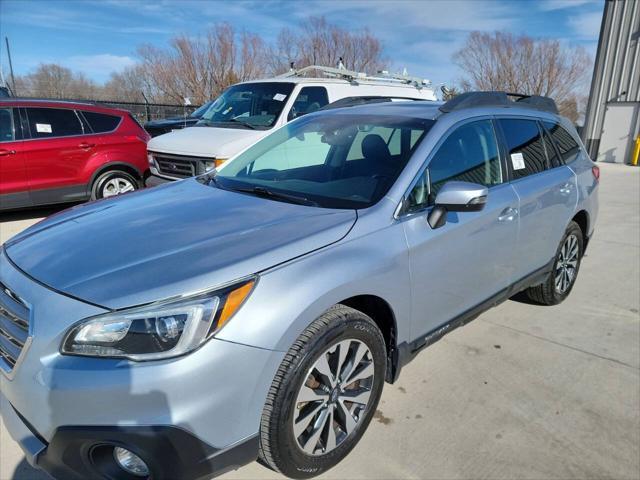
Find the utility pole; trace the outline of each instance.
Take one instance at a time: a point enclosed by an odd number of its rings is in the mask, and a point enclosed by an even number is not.
[[[12,61],[11,57],[9,44],[8,37],[5,36],[6,47],[7,51],[8,59],[9,63],[10,73],[12,83],[13,95],[17,97],[14,74],[12,65]]]

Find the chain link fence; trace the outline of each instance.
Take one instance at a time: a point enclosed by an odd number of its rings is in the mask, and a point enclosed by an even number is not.
[[[188,105],[190,106],[166,104],[150,103],[127,102],[111,100],[89,100],[90,102],[105,106],[127,110],[141,123],[148,121],[172,117],[183,117],[189,115],[199,107],[199,105]]]

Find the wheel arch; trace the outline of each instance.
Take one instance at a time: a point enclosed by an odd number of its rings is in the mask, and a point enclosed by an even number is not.
[[[580,226],[583,236],[583,238],[587,238],[589,230],[589,216],[587,210],[581,210],[576,213],[572,219],[574,221]]]
[[[385,340],[385,344],[387,353],[387,370],[385,378],[387,382],[392,383],[395,379],[395,374],[397,367],[398,357],[395,353],[397,346],[397,325],[395,315],[392,308],[388,302],[379,296],[373,295],[358,295],[340,301],[339,303],[350,307],[363,313],[371,318],[376,324],[381,331]]]
[[[97,178],[101,175],[109,171],[121,170],[134,176],[134,177],[139,183],[142,188],[143,175],[136,167],[128,163],[122,162],[109,162],[96,169],[91,176],[90,180],[87,185],[87,190],[90,195],[94,185]]]

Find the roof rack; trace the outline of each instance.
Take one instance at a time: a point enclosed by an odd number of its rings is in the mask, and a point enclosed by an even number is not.
[[[459,95],[448,101],[439,108],[442,112],[446,113],[458,110],[475,107],[487,106],[500,107],[525,107],[556,114],[560,113],[554,100],[549,97],[534,95],[528,95],[498,91],[480,91],[478,92],[466,92]],[[513,96],[515,100],[508,98]]]
[[[300,69],[291,68],[289,72],[280,75],[276,78],[303,77],[312,72],[319,72],[330,78],[338,78],[346,80],[352,83],[357,83],[361,81],[369,81],[387,83],[411,85],[419,89],[425,87],[432,86],[429,80],[402,74],[391,74],[385,71],[379,72],[378,76],[371,76],[362,72],[350,71],[343,67],[338,68],[315,65],[311,65]]]
[[[318,110],[329,110],[339,108],[350,107],[369,104],[399,101],[420,101],[417,99],[407,97],[389,96],[363,96],[361,97],[346,97],[326,105]]]
[[[68,103],[94,106],[98,106],[100,105],[96,102],[88,100],[81,100],[59,99],[52,99],[32,97],[0,97],[0,101],[5,102],[16,102],[18,101],[22,102],[45,103],[51,103],[68,104]]]

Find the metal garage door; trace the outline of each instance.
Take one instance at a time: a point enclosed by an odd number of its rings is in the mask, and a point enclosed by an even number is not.
[[[629,162],[631,146],[634,140],[635,126],[637,120],[638,110],[638,104],[634,103],[620,103],[618,104],[608,104],[606,109],[602,134],[598,154],[597,160],[606,162],[617,163],[624,163]]]

